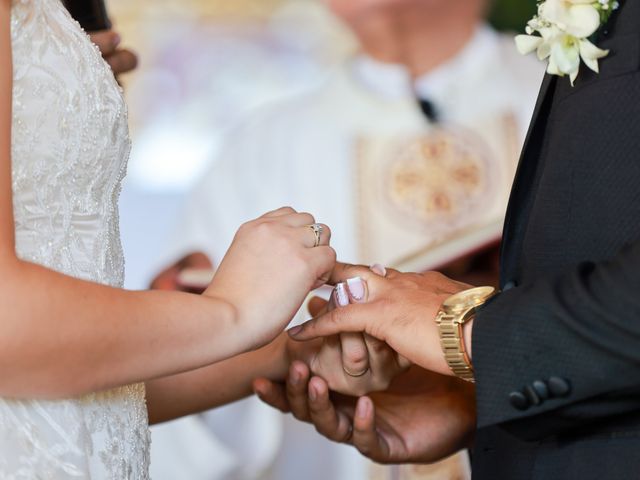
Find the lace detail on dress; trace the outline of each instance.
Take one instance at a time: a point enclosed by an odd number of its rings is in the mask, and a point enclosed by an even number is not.
[[[13,194],[17,253],[22,258],[79,278],[119,287],[123,284],[124,264],[119,232],[117,202],[130,148],[126,109],[120,89],[96,48],[58,0],[13,0],[11,21],[14,73],[12,151]],[[149,432],[143,385],[133,385],[75,399],[53,402],[0,399],[0,479],[148,479]]]
[[[125,105],[120,91],[110,71],[86,36],[72,20],[57,0],[22,0],[13,7],[12,36],[14,59],[13,176],[14,204],[18,253],[25,258],[72,275],[117,286],[122,284],[124,267],[118,229],[117,200],[130,148]]]

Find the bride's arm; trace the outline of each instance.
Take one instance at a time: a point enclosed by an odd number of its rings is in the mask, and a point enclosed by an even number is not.
[[[276,382],[282,382],[286,377],[291,360],[286,348],[287,334],[279,336],[274,342],[260,349],[190,372],[150,381],[146,383],[146,395],[150,424],[158,423],[207,410],[239,400],[252,394],[252,383],[255,378],[264,377]]]
[[[309,230],[301,226],[313,218],[287,210],[276,212],[249,225],[240,232],[212,285],[203,296],[163,292],[129,292],[79,280],[21,260],[16,257],[11,187],[11,130],[12,70],[10,35],[10,0],[0,0],[0,280],[0,396],[39,398],[65,397],[170,375],[201,367],[264,344],[276,336],[300,305],[308,291],[316,286],[335,261],[335,253],[327,246],[312,249],[306,244],[313,238]]]
[[[147,401],[150,423],[158,423],[217,407],[240,399],[251,394],[253,381],[259,378],[282,384],[296,372],[312,370],[315,375],[323,378],[332,390],[350,395],[359,396],[369,392],[386,390],[396,376],[408,367],[398,364],[395,353],[389,348],[370,339],[363,339],[369,360],[369,368],[364,375],[354,377],[345,372],[354,371],[350,367],[358,367],[362,353],[362,346],[354,342],[342,342],[336,337],[308,342],[293,342],[286,333],[279,336],[275,341],[259,350],[244,354],[198,370],[147,382]]]

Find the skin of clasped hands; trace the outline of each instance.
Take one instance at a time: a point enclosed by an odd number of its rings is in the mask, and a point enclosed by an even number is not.
[[[333,390],[362,395],[372,390],[387,388],[391,379],[409,366],[408,362],[399,361],[398,356],[384,343],[359,333],[336,334],[304,342],[294,341],[282,333],[287,324],[300,308],[309,293],[330,281],[336,265],[336,253],[330,246],[331,231],[327,225],[322,224],[319,245],[315,246],[315,234],[309,226],[315,224],[315,218],[307,213],[301,213],[289,207],[284,207],[246,223],[240,228],[209,286],[201,295],[222,299],[234,307],[239,342],[247,345],[246,350],[256,350],[273,344],[279,349],[284,346],[287,367],[293,362],[303,362],[309,365],[330,384]],[[320,306],[319,311],[334,311],[338,298]],[[355,378],[349,372],[364,372]],[[366,285],[361,281],[362,290]]]
[[[246,224],[241,229],[210,287],[203,291],[204,295],[224,298],[241,307],[236,313],[239,319],[263,318],[260,324],[248,321],[246,326],[253,334],[248,345],[251,350],[267,344],[284,326],[281,320],[291,318],[310,289],[316,288],[326,281],[335,263],[335,253],[329,248],[330,230],[325,226],[321,247],[312,252],[299,249],[299,239],[292,233],[293,229],[316,222],[312,216],[284,207]],[[291,341],[281,334],[272,345],[277,349],[274,358],[284,358],[283,367],[297,361],[309,365],[330,384],[333,390],[357,394],[386,388],[394,376],[407,368],[407,363],[398,362],[395,353],[385,344],[365,335],[345,333],[307,342]],[[137,54],[121,46],[121,37],[116,30],[89,32],[90,39],[99,49],[104,59],[117,77],[132,71],[138,66]],[[213,269],[211,261],[201,252],[187,257],[158,276],[152,288],[182,290],[177,282],[177,275],[184,267]],[[277,254],[279,248],[288,266],[287,274],[297,287],[278,303],[276,308],[265,308],[273,299],[283,297],[279,294],[287,280],[280,278],[280,290],[277,282],[257,276],[230,279],[235,288],[228,288],[229,280],[237,271],[274,272],[284,259]],[[337,298],[326,306],[323,311],[329,311],[337,306]],[[346,372],[365,371],[364,375],[353,377]],[[265,260],[272,260],[272,266],[256,265]],[[273,285],[273,291],[263,288],[265,284]],[[311,232],[307,230],[303,233],[308,239]],[[368,355],[375,350],[376,356]],[[237,340],[244,345],[247,341]],[[264,249],[256,248],[256,243]]]
[[[263,401],[284,412],[291,412],[297,419],[314,424],[319,433],[336,442],[352,444],[363,454],[380,463],[433,463],[471,445],[475,428],[476,418],[474,385],[453,377],[442,353],[435,318],[443,301],[450,296],[471,287],[434,272],[422,274],[402,273],[392,270],[337,264],[330,281],[341,289],[359,279],[364,287],[355,302],[351,293],[349,303],[340,302],[336,309],[315,299],[309,310],[315,318],[302,326],[289,331],[291,338],[302,343],[319,338],[334,338],[337,334],[361,335],[367,349],[367,361],[363,362],[372,371],[355,379],[349,376],[337,390],[312,363],[293,362],[285,384],[258,378],[254,383],[254,390]],[[350,382],[365,377],[360,384]],[[368,387],[372,393],[362,394]]]

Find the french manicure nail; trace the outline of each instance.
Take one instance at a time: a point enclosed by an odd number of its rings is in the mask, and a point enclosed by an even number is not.
[[[347,285],[351,294],[354,300],[359,301],[364,300],[365,294],[364,282],[361,277],[356,277],[347,280]]]
[[[303,329],[303,325],[299,325],[292,328],[288,330],[289,335],[294,337],[300,333]]]
[[[387,273],[387,272],[386,268],[382,265],[377,263],[372,265],[371,264],[370,270],[374,273],[380,276],[385,277],[386,277]]]
[[[349,299],[346,287],[344,283],[339,283],[335,288],[336,301],[339,306],[344,307],[349,304]]]

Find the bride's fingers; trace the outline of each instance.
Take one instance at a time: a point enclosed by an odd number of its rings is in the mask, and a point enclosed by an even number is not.
[[[316,280],[313,289],[323,286],[326,282],[335,263],[336,257],[335,251],[329,246],[319,246],[319,247],[307,249],[306,260],[315,276]]]
[[[285,206],[287,207],[282,207],[278,209],[268,212],[264,214],[260,217],[258,217],[262,219],[267,218],[281,217],[279,216],[289,215],[297,213],[297,211],[291,207]]]
[[[337,262],[331,274],[328,284],[333,285],[337,285],[344,282],[348,279],[358,277],[368,279],[369,276],[374,276],[375,274],[367,267],[360,265],[355,265],[341,262]]]
[[[343,370],[349,375],[355,377],[359,377],[368,371],[371,367],[369,353],[365,340],[362,334],[358,333],[342,333],[340,336],[342,351]],[[348,305],[350,303],[363,303],[367,301],[368,297],[368,290],[365,281],[359,277],[347,279],[344,283],[337,284],[335,291],[336,302],[340,307]]]
[[[285,225],[292,227],[298,227],[307,226],[316,223],[315,217],[312,214],[304,212],[294,213],[273,218],[269,221],[276,221]]]
[[[313,248],[319,246],[326,246],[330,244],[331,234],[331,230],[327,225],[323,224],[306,223],[298,227],[299,233],[304,245],[309,248]],[[315,230],[316,226],[320,229],[317,234]],[[319,240],[318,244],[315,243]]]
[[[352,377],[359,377],[365,374],[370,368],[370,364],[369,353],[364,339],[362,333],[342,333],[340,336],[342,363],[342,367],[345,373]]]
[[[389,286],[387,280],[395,275],[396,271],[389,269],[384,270],[388,277],[380,275],[381,270],[377,267],[374,269],[360,265],[354,265],[337,262],[328,281],[328,284],[337,286],[341,283],[347,283],[351,296],[355,303],[361,303],[375,299],[375,292]],[[360,284],[362,281],[364,285]]]
[[[367,334],[362,334],[369,356],[370,368],[375,372],[383,372],[394,358],[395,357],[395,353],[386,343],[375,338]]]

